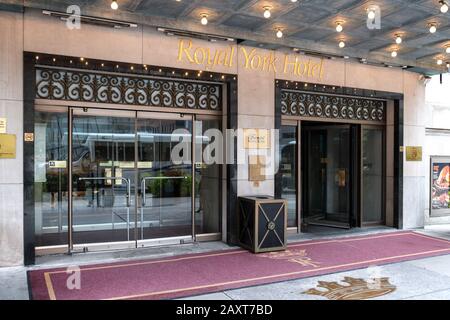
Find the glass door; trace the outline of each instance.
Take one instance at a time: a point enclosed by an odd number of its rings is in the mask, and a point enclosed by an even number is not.
[[[192,115],[164,114],[144,112],[138,112],[137,122],[137,141],[138,203],[138,232],[137,237],[139,246],[143,246],[161,242],[168,243],[172,242],[177,243],[192,240],[193,230],[193,194],[192,137]]]
[[[280,143],[280,156],[279,173],[276,178],[281,180],[277,182],[280,188],[280,196],[288,201],[288,228],[298,228],[298,179],[297,175],[298,159],[298,146],[297,142],[298,136],[298,124],[295,120],[292,125],[286,123],[281,126],[279,135]]]
[[[302,123],[302,164],[303,208],[303,223],[307,225],[336,227],[341,228],[350,228],[351,210],[351,177],[352,173],[351,148],[351,131],[349,125],[327,125]]]
[[[384,198],[384,127],[368,126],[362,126],[362,225],[373,224],[383,224],[384,222],[385,203]]]
[[[72,111],[71,153],[72,159],[71,171],[72,175],[72,217],[72,241],[73,245],[82,244],[121,242],[127,242],[130,247],[134,246],[135,237],[133,233],[135,220],[135,180],[135,112],[91,109],[74,109]]]
[[[223,150],[223,142],[220,138],[222,132],[221,117],[202,115],[196,115],[195,120],[195,188],[195,235],[197,240],[200,238],[214,240],[220,239],[221,226],[222,190],[222,166],[224,153]]]

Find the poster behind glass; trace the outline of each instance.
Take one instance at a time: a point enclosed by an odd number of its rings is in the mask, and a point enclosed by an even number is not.
[[[450,215],[450,158],[434,157],[431,161],[431,210],[432,214],[449,213]]]

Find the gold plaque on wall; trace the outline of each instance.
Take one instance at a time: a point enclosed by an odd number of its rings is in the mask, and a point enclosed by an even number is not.
[[[16,157],[16,135],[10,134],[0,134],[0,159],[15,159]]]
[[[422,161],[422,147],[418,146],[407,146],[406,149],[406,161]]]
[[[265,156],[249,156],[249,181],[257,182],[266,180],[265,171]]]
[[[24,133],[24,141],[27,142],[34,142],[34,133]]]
[[[245,129],[243,130],[244,142],[244,148],[247,149],[270,149],[270,130],[268,129]]]

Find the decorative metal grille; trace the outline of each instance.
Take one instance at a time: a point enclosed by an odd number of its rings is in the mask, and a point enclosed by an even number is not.
[[[375,100],[353,97],[344,97],[302,92],[283,90],[281,97],[281,111],[282,115],[287,115],[309,117],[315,117],[335,119],[356,120],[383,122],[385,118],[386,101]]]
[[[222,110],[221,88],[220,84],[181,81],[166,79],[137,77],[126,75],[121,75],[80,71],[54,69],[42,67],[36,67],[36,98],[58,100],[89,102],[146,106],[182,108],[212,110]]]

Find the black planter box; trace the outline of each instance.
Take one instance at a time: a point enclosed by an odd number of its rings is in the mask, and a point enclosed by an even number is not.
[[[286,249],[287,219],[287,201],[283,199],[277,199],[267,196],[254,196],[250,197],[239,197],[239,220],[238,224],[239,236],[239,245],[255,253],[263,252],[284,250]]]

